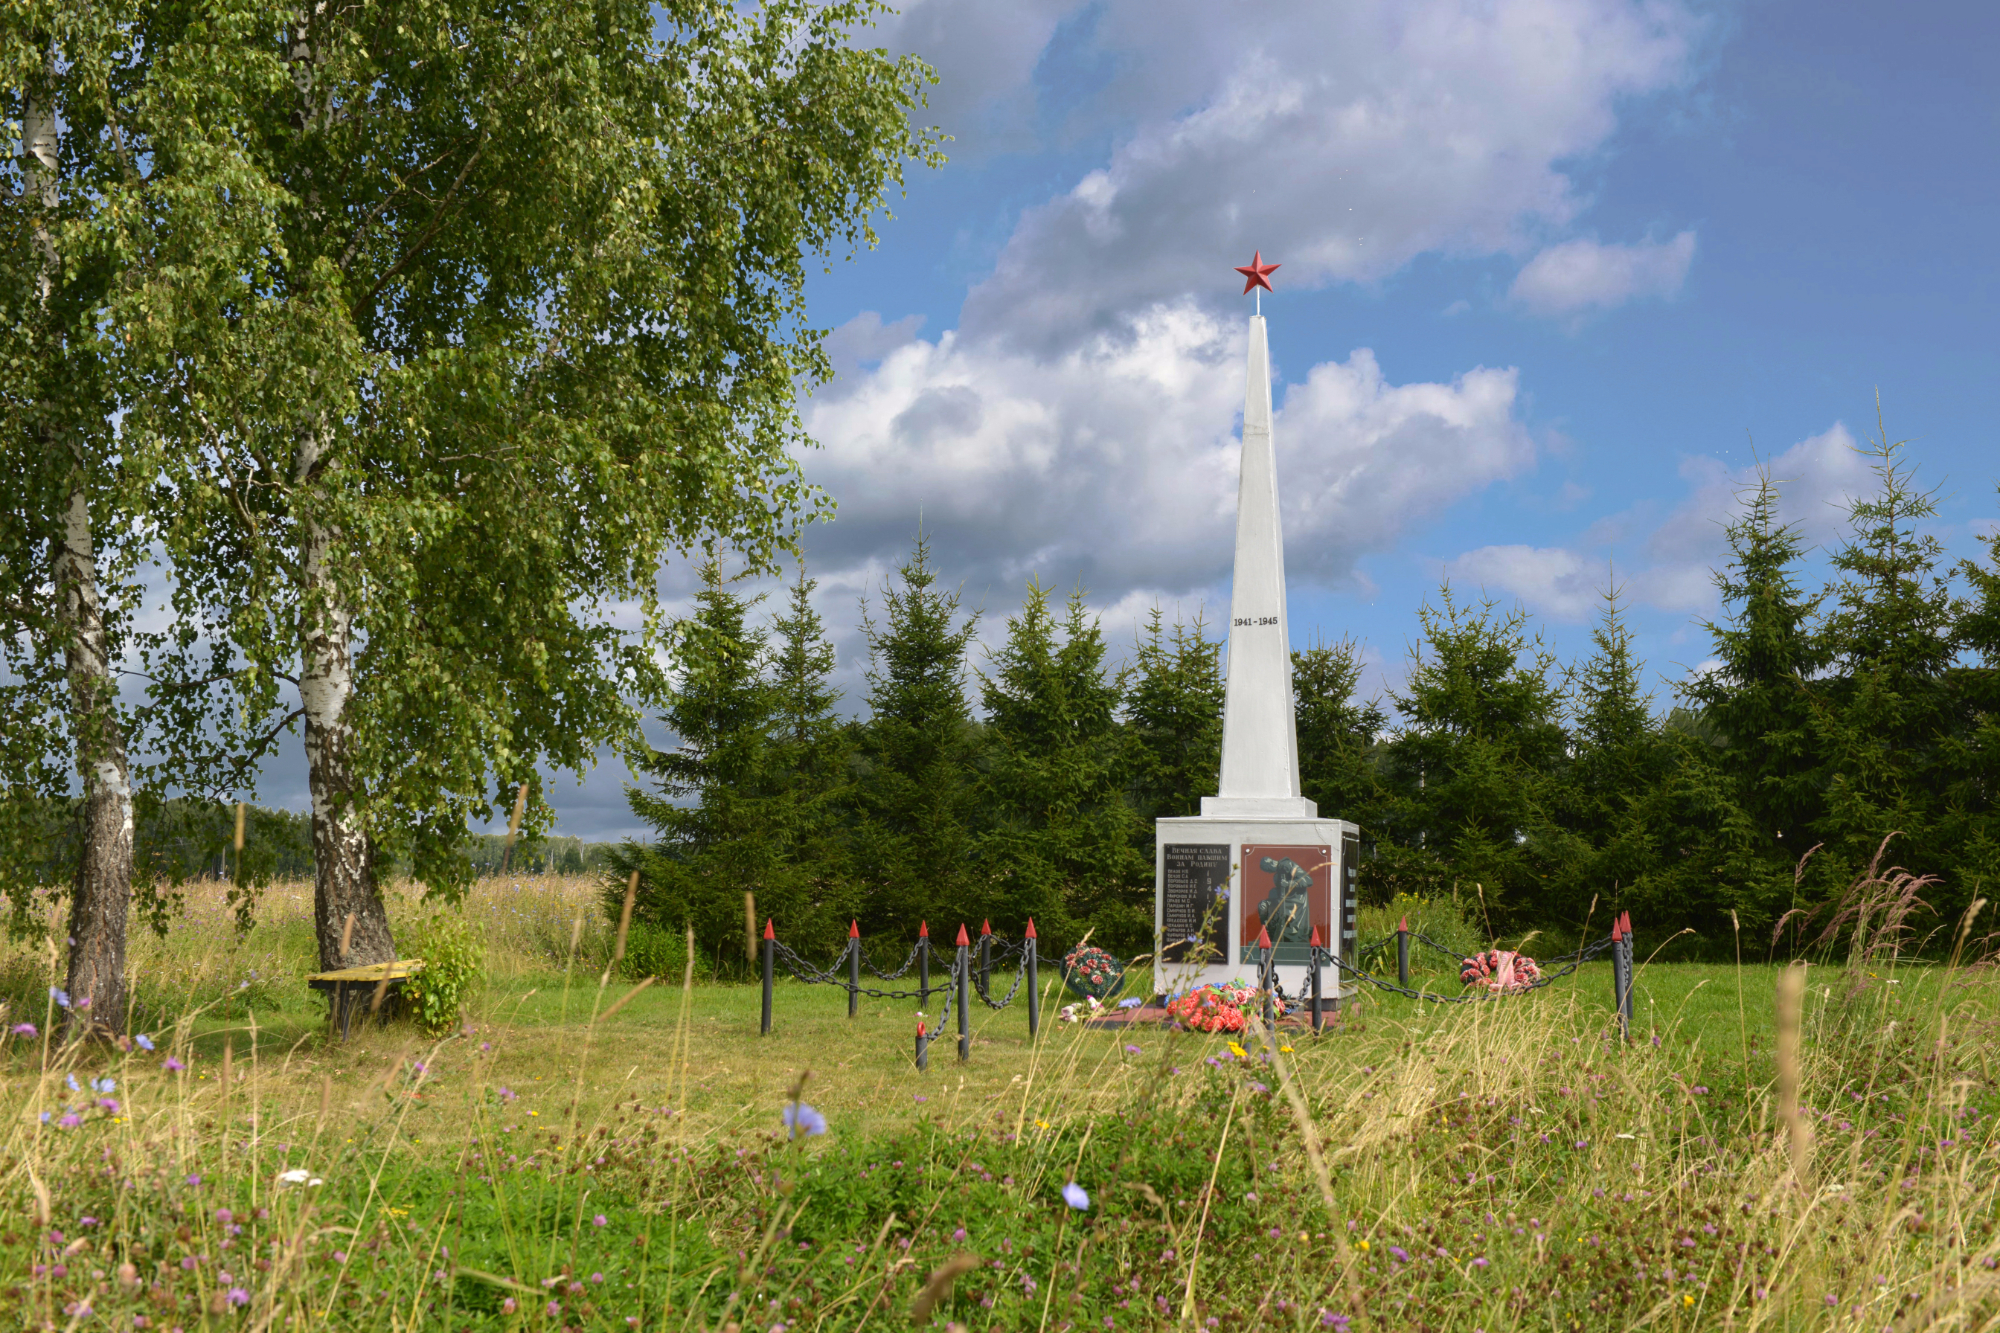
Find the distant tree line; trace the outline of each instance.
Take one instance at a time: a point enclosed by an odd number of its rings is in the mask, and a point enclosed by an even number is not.
[[[1422,610],[1405,683],[1382,699],[1357,698],[1358,645],[1343,639],[1293,653],[1302,783],[1322,812],[1362,826],[1364,895],[1452,894],[1480,903],[1495,931],[1596,932],[1616,906],[1631,909],[1658,942],[1685,928],[1713,951],[1729,948],[1733,930],[1761,958],[1786,912],[1826,905],[1895,834],[1884,860],[1936,878],[1921,889],[1936,922],[1952,921],[2000,877],[2000,536],[1988,535],[1985,561],[1952,561],[1923,527],[1935,510],[1887,439],[1874,449],[1876,493],[1856,504],[1826,587],[1806,590],[1801,537],[1777,518],[1777,483],[1760,476],[1730,528],[1708,667],[1688,675],[1665,710],[1650,695],[1614,590],[1608,589],[1587,657],[1566,664],[1544,649],[1525,614],[1443,588]],[[630,804],[659,837],[620,848],[613,865],[643,870],[640,917],[677,930],[691,923],[709,954],[740,957],[745,889],[791,942],[834,948],[849,924],[906,939],[925,918],[936,933],[987,919],[1011,934],[1032,914],[1045,938],[1144,950],[1151,937],[1152,820],[1197,812],[1219,771],[1223,650],[1200,619],[1168,626],[1155,608],[1121,668],[1077,591],[1060,603],[1036,581],[988,661],[970,660],[976,620],[941,586],[922,539],[863,624],[869,653],[864,715],[845,721],[829,682],[835,663],[803,569],[768,627],[714,565],[675,639],[678,683],[663,717],[679,744],[650,756]]]

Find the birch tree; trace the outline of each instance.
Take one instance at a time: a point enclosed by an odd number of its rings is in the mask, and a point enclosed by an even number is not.
[[[853,44],[870,5],[779,0],[753,12],[694,0],[658,6],[631,0],[363,0],[275,14],[261,6],[155,4],[144,12],[146,138],[130,164],[146,259],[117,312],[136,395],[126,425],[177,458],[161,482],[179,630],[152,661],[159,689],[241,755],[257,759],[300,722],[311,788],[319,956],[326,967],[386,960],[396,953],[375,875],[385,852],[446,895],[465,884],[464,834],[546,766],[581,768],[604,742],[638,745],[637,710],[662,700],[659,562],[677,552],[729,546],[753,569],[768,569],[825,502],[798,477],[796,393],[828,372],[802,305],[807,262],[873,241],[871,222],[909,159],[934,157],[930,138],[910,127],[929,71]]]
[[[125,944],[133,875],[133,794],[127,717],[120,709],[116,676],[138,548],[132,461],[116,445],[98,318],[112,270],[95,244],[103,199],[95,187],[109,10],[26,3],[13,9],[0,36],[0,85],[16,153],[4,169],[5,259],[0,262],[0,467],[6,477],[0,501],[0,865],[20,923],[28,911],[28,867],[39,863],[50,808],[69,806],[75,818],[65,977],[57,992],[72,1035],[121,1026],[126,1008]]]

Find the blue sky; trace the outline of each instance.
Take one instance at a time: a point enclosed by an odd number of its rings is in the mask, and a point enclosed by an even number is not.
[[[915,0],[870,40],[925,56],[939,72],[929,117],[954,137],[942,170],[914,172],[877,249],[815,281],[810,315],[831,334],[838,375],[803,406],[819,448],[803,460],[840,509],[806,544],[853,704],[863,683],[857,606],[906,554],[921,512],[946,580],[959,585],[996,643],[1029,575],[1065,590],[1081,581],[1121,650],[1152,603],[1226,619],[1246,299],[1232,270],[1257,251],[1282,264],[1268,297],[1294,641],[1354,635],[1369,647],[1371,692],[1399,682],[1419,607],[1448,573],[1459,590],[1523,605],[1562,657],[1582,654],[1608,568],[1615,568],[1662,706],[1674,680],[1705,659],[1721,531],[1757,451],[1786,483],[1786,513],[1817,546],[1839,542],[1847,503],[1870,479],[1851,446],[1875,431],[1875,403],[1941,500],[1936,534],[1961,556],[2000,518],[1994,238],[2000,235],[2000,94],[1988,68],[2000,25],[1988,6],[1563,0],[1360,0],[1224,4],[1209,0]],[[617,762],[549,785],[562,831],[594,838],[633,832]],[[667,568],[662,586],[683,596],[688,571]]]

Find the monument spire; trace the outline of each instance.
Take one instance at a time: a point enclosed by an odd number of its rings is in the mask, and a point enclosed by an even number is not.
[[[1219,795],[1202,799],[1202,815],[1315,819],[1316,804],[1302,796],[1298,761],[1281,528],[1272,433],[1272,412],[1266,325],[1260,312],[1249,319],[1247,368]],[[1260,251],[1251,265],[1236,270],[1246,275],[1245,292],[1271,289],[1268,276],[1279,265],[1262,263]]]

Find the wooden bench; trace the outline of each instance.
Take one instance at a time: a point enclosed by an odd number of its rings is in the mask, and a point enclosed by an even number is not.
[[[371,1012],[380,1007],[380,999],[393,990],[400,990],[403,981],[421,970],[425,963],[420,959],[405,959],[313,974],[306,978],[307,985],[329,995],[331,1018],[338,1023],[343,1043],[347,1039],[354,1006],[364,993],[369,995]]]

